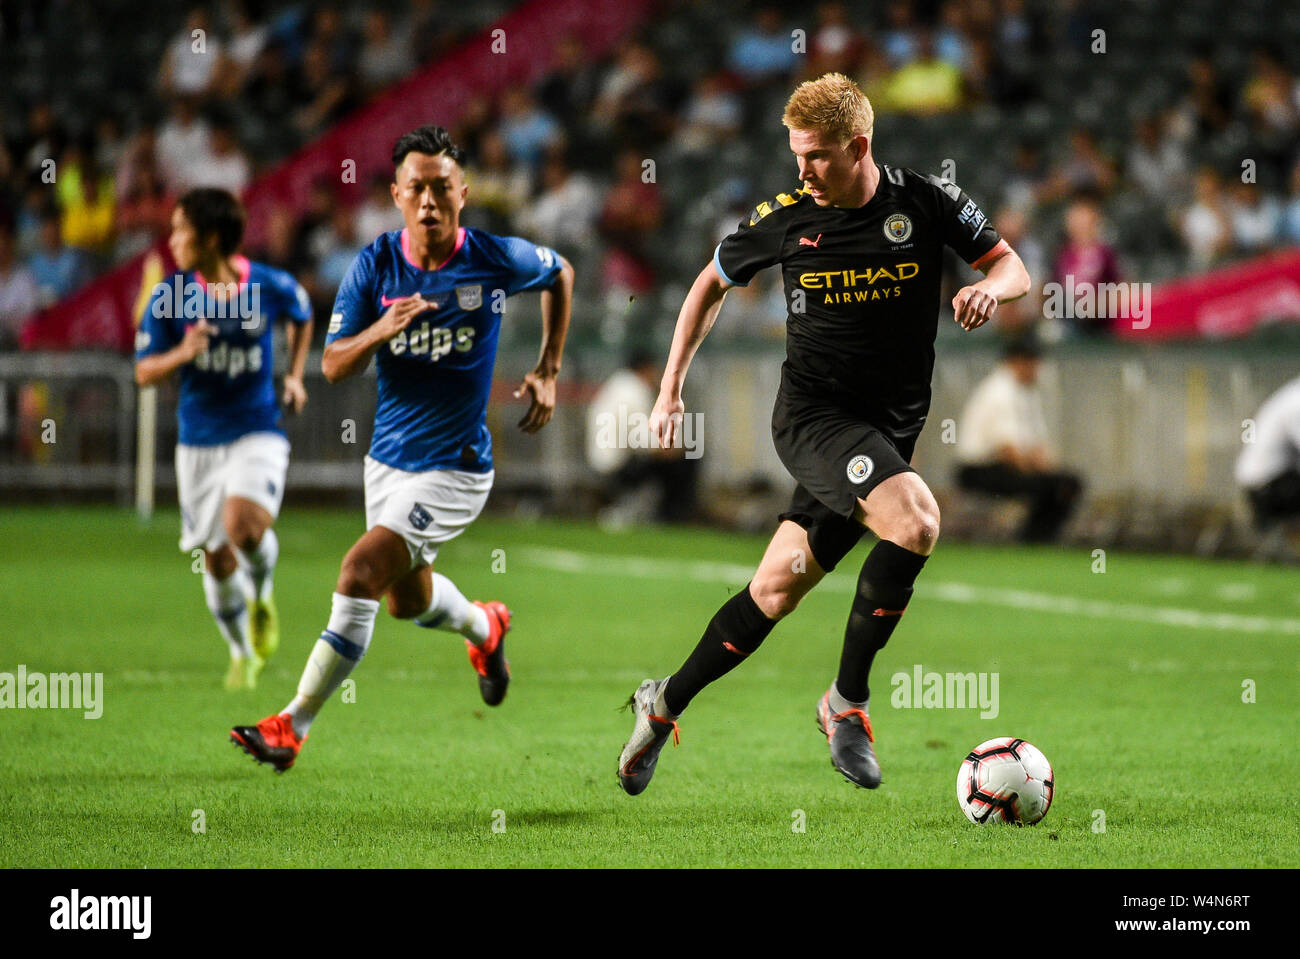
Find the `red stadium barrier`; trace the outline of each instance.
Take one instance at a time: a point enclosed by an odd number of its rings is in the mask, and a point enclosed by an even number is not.
[[[143,280],[145,258],[158,253],[171,265],[165,242],[160,241],[153,249],[115,268],[58,303],[36,314],[23,328],[19,337],[20,347],[25,350],[56,350],[79,349],[110,350],[124,353],[133,350],[135,330],[133,313]]]
[[[1114,327],[1117,334],[1128,339],[1217,338],[1247,335],[1268,322],[1300,322],[1300,250],[1293,249],[1264,256],[1245,262],[1163,284],[1151,291],[1150,325],[1144,329],[1134,328],[1132,323],[1118,322]]]
[[[516,9],[445,58],[423,69],[375,102],[358,111],[252,184],[243,197],[249,216],[247,244],[257,246],[270,215],[278,206],[303,207],[313,184],[323,177],[338,178],[342,188],[356,189],[359,200],[371,175],[389,169],[391,145],[401,133],[427,122],[452,127],[473,97],[493,97],[509,85],[532,84],[542,79],[551,66],[553,51],[563,36],[574,35],[584,43],[592,59],[601,56],[640,26],[653,10],[655,0],[533,0]],[[68,298],[38,314],[25,327],[19,340],[24,349],[110,349],[128,353],[133,347],[135,318],[133,312],[140,290],[146,253],[110,271]],[[355,178],[344,184],[342,176],[346,160],[355,163]],[[150,251],[167,257],[164,242]]]

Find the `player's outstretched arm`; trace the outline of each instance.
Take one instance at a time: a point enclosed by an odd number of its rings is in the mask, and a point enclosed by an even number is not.
[[[207,350],[210,336],[217,332],[217,328],[201,318],[197,323],[188,326],[181,342],[166,352],[146,357],[138,360],[135,368],[135,378],[138,385],[142,387],[155,385],[165,380],[178,368],[192,361],[199,355]]]
[[[417,294],[398,300],[373,324],[355,335],[338,339],[326,346],[322,358],[322,372],[329,383],[336,383],[363,371],[369,363],[371,358],[385,342],[404,330],[416,315],[435,306]]]
[[[526,391],[532,394],[531,406],[517,425],[526,433],[536,433],[552,418],[557,399],[556,378],[560,369],[564,345],[570,321],[575,273],[568,260],[560,256],[561,269],[552,287],[541,291],[541,304],[543,324],[541,349],[539,360],[534,370],[527,374],[514,394],[515,398],[521,398]]]
[[[283,404],[294,414],[301,412],[307,402],[307,395],[302,379],[313,330],[313,321],[309,319],[302,324],[291,322],[287,326],[286,334],[290,357],[290,364],[283,381]]]
[[[955,321],[966,331],[974,330],[992,318],[998,304],[1018,299],[1029,292],[1031,281],[1024,264],[1009,244],[1004,252],[982,268],[985,278],[958,291],[952,302]]]
[[[699,346],[715,322],[723,300],[730,287],[710,264],[700,272],[687,295],[679,314],[669,355],[661,383],[661,389],[650,418],[650,427],[664,450],[673,446],[685,411],[682,389],[687,371]]]

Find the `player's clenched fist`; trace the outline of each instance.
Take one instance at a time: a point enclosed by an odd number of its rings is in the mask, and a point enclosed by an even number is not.
[[[218,328],[201,318],[197,323],[187,326],[181,344],[182,350],[187,362],[206,352],[208,348],[210,337],[218,332]]]
[[[548,375],[534,371],[526,374],[522,384],[514,393],[514,398],[521,398],[526,391],[532,394],[532,401],[528,411],[518,424],[519,428],[527,433],[534,433],[541,429],[552,418],[557,398],[556,380],[554,375]]]
[[[657,438],[662,449],[672,449],[680,433],[685,410],[684,403],[681,396],[660,392],[650,416],[650,428],[653,436]]]
[[[969,331],[978,328],[991,318],[998,304],[997,298],[974,285],[960,289],[952,301],[955,320],[963,329]]]
[[[298,377],[291,375],[286,375],[283,380],[283,389],[282,402],[291,413],[297,414],[304,408],[307,400],[307,394],[302,380]]]
[[[414,317],[425,310],[433,308],[433,304],[423,299],[419,293],[397,300],[375,323],[375,333],[385,341],[405,330]]]

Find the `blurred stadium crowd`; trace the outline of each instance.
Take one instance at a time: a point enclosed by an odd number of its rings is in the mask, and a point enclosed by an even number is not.
[[[1211,0],[1082,3],[993,0],[871,4],[830,0],[802,10],[714,0],[665,0],[658,16],[611,57],[592,63],[577,36],[559,43],[544,82],[475,101],[454,130],[471,155],[469,224],[554,245],[576,262],[580,283],[577,329],[617,343],[641,310],[651,324],[670,328],[686,284],[755,202],[794,185],[795,171],[778,117],[793,82],[835,69],[857,78],[877,109],[877,158],[952,177],[980,200],[1029,266],[1036,288],[1071,273],[1076,283],[1160,280],[1300,241],[1300,75],[1300,32],[1265,0],[1237,0],[1228,19]],[[227,0],[186,9],[156,2],[106,5],[50,0],[4,3],[0,21],[10,74],[0,102],[0,343],[10,348],[25,319],[164,236],[177,193],[201,184],[239,190],[348,114],[491,24],[510,4],[407,0],[361,6]],[[380,176],[357,205],[332,182],[318,182],[306,207],[279,209],[254,257],[288,269],[302,280],[323,312],[357,249],[400,223]],[[777,276],[736,293],[733,335],[780,336],[786,314]],[[1105,323],[1057,321],[1050,336],[1105,334]],[[1043,312],[1032,296],[1006,312],[1005,324],[1036,322]]]

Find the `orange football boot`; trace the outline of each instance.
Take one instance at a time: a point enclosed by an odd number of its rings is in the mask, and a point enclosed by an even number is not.
[[[509,665],[504,652],[504,638],[510,627],[511,611],[500,601],[481,602],[475,601],[474,605],[484,610],[487,616],[489,625],[489,637],[482,646],[477,646],[467,639],[466,643],[469,659],[478,675],[481,696],[487,705],[496,706],[504,699],[510,679]]]
[[[292,767],[306,738],[299,739],[294,731],[288,714],[279,714],[266,717],[254,726],[236,726],[230,732],[230,740],[259,762],[269,764],[281,773]]]

